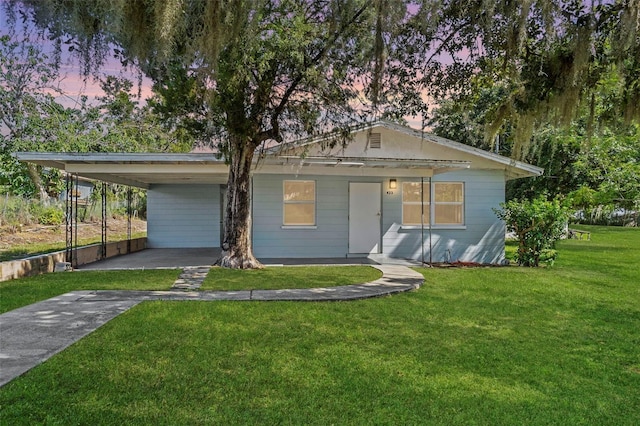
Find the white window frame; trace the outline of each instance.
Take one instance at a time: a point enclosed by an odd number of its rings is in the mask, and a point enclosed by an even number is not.
[[[410,184],[415,184],[419,185],[422,183],[419,181],[406,181],[402,183],[402,189],[401,193],[402,201],[402,210],[401,214],[402,226],[407,227],[420,227],[423,223],[412,223],[408,224],[404,223],[404,217],[405,205],[415,205],[420,206],[422,203],[424,206],[424,225],[428,225],[430,218],[430,201],[405,201],[404,198],[405,190],[404,192],[405,185]],[[423,188],[425,187],[429,188],[430,193],[431,191],[429,182],[424,182]]]
[[[432,182],[431,191],[432,192],[431,197],[433,207],[432,208],[432,216],[434,219],[434,226],[448,227],[465,226],[465,186],[464,182],[456,181],[435,181],[437,182]],[[449,205],[454,206],[461,206],[461,223],[456,223],[451,222],[449,223],[438,223],[435,212],[437,205],[445,206]],[[444,201],[438,202],[435,196],[437,185],[444,185],[442,184],[455,185],[460,185],[462,194],[462,201]]]
[[[282,228],[286,229],[290,228],[295,229],[307,228],[312,229],[316,229],[317,215],[317,210],[316,206],[317,198],[317,184],[315,180],[304,180],[290,179],[288,180],[283,180],[283,195],[282,224],[283,222]],[[292,204],[304,204],[313,205],[313,222],[301,224],[286,224],[286,206]],[[288,182],[305,183],[313,183],[313,200],[286,200],[286,186]]]
[[[423,226],[429,226],[429,221],[433,218],[432,228],[449,229],[466,229],[465,199],[466,201],[465,183],[462,181],[438,181],[424,182],[424,186],[428,188],[429,192],[428,201],[424,201],[424,223],[414,223],[408,224],[404,223],[404,211],[405,205],[420,205],[421,201],[404,201],[404,184],[420,184],[420,181],[404,181],[402,185],[401,201],[402,205],[401,220],[401,229],[419,229]],[[435,198],[435,187],[439,184],[454,184],[462,186],[462,201],[456,202],[437,202]],[[437,205],[457,205],[461,206],[462,215],[462,219],[461,223],[437,223],[436,220],[435,210]]]

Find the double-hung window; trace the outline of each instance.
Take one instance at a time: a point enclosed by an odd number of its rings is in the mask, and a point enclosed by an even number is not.
[[[428,225],[433,216],[433,226],[464,226],[464,182],[433,182],[433,184],[417,182],[403,182],[402,189],[402,224],[407,226]]]
[[[464,225],[464,184],[461,182],[434,182],[434,225]]]
[[[403,182],[402,189],[402,221],[403,225],[415,225],[428,224],[430,215],[430,192],[428,183],[414,182]],[[422,217],[424,213],[424,220]]]
[[[283,184],[283,225],[288,226],[314,226],[316,223],[315,211],[316,213],[316,182],[308,180],[285,180]]]

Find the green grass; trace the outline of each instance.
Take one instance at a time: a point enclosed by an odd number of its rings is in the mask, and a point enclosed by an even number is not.
[[[177,270],[113,271],[87,271],[45,274],[32,277],[0,282],[0,313],[21,307],[71,291],[86,290],[169,290],[181,271]]]
[[[593,241],[564,241],[559,244],[560,255],[555,267],[539,268],[420,269],[427,279],[421,290],[385,298],[333,303],[285,302],[145,302],[119,316],[73,346],[0,389],[1,423],[6,424],[459,424],[503,425],[532,424],[640,425],[640,419],[640,231],[636,229],[589,227]]]
[[[177,270],[119,271],[83,271],[71,273],[63,273],[47,274],[15,280],[0,282],[0,313],[21,307],[71,291],[82,290],[169,290],[181,271]],[[231,270],[213,267],[200,290],[237,290],[311,288],[342,285],[347,285],[372,281],[381,277],[381,271],[368,266],[313,266],[309,267],[271,267],[260,270]]]
[[[46,242],[44,243],[31,243],[22,245],[18,244],[13,246],[7,250],[0,251],[0,262],[14,260],[49,253],[65,250],[66,246],[65,242],[60,242],[52,243]],[[95,237],[91,238],[84,238],[79,240],[78,246],[83,246],[100,243],[101,239],[100,237]],[[116,234],[110,237],[110,241],[118,241],[127,239],[127,234]],[[131,238],[134,239],[144,237],[146,237],[146,232],[133,233]],[[61,231],[65,231],[63,227]]]
[[[246,290],[263,289],[267,290],[278,289],[290,289],[328,287],[354,284],[374,281],[382,276],[380,271],[369,266],[334,266],[330,267],[318,266],[299,266],[295,267],[269,267],[259,270],[232,270],[221,268],[212,268],[203,283],[201,290]]]

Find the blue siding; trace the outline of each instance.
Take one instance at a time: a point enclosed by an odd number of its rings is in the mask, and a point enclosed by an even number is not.
[[[346,257],[349,251],[349,182],[382,182],[382,254],[391,257],[420,260],[423,247],[425,259],[429,259],[429,229],[424,230],[424,246],[421,229],[401,227],[402,203],[402,181],[415,181],[419,179],[398,178],[398,188],[390,194],[387,187],[388,178],[376,177],[308,176],[282,175],[256,175],[253,182],[253,225],[252,234],[254,254],[260,258]],[[504,226],[496,217],[493,211],[504,199],[504,174],[500,171],[467,170],[434,176],[433,181],[465,182],[465,229],[437,228],[432,229],[432,260],[439,263],[445,259],[491,263],[501,262],[504,255]],[[148,239],[150,247],[218,247],[220,235],[220,185],[157,185],[148,190]],[[312,229],[286,229],[282,227],[283,213],[283,182],[287,179],[316,180],[316,227]]]
[[[346,257],[348,252],[348,240],[349,182],[381,182],[383,178],[329,176],[262,175],[254,177],[253,234],[253,242],[254,254],[258,257],[276,258],[281,257],[301,258],[308,257]],[[316,180],[316,229],[283,229],[283,180]]]
[[[153,248],[182,248],[219,247],[220,235],[220,192],[219,185],[154,185],[148,191],[148,214],[147,221],[148,247]]]
[[[285,257],[299,258],[310,257],[346,257],[348,252],[349,202],[349,182],[382,182],[382,253],[388,257],[420,259],[423,246],[421,229],[401,227],[402,201],[402,182],[417,179],[398,179],[398,188],[390,195],[386,186],[389,179],[377,177],[303,176],[285,175],[263,175],[254,177],[253,234],[253,248],[256,256],[272,258]],[[465,229],[432,229],[432,260],[440,263],[447,255],[451,260],[472,261],[486,263],[500,262],[504,255],[504,225],[498,220],[493,211],[504,199],[504,174],[500,171],[467,170],[434,176],[433,181],[452,181],[465,183]],[[317,227],[313,229],[282,229],[282,208],[283,186],[282,181],[288,179],[316,180],[316,215]],[[429,259],[429,233],[425,228],[424,237],[425,259]]]
[[[499,207],[499,203],[504,201],[504,174],[500,171],[468,170],[437,175],[432,182],[445,181],[465,182],[465,229],[450,229],[433,227],[430,245],[428,227],[424,232],[424,247],[425,259],[429,260],[429,250],[431,245],[432,255],[433,262],[441,262],[448,258],[453,261],[470,261],[484,263],[498,263],[504,258],[504,239],[505,231],[503,223],[498,220],[492,209]],[[383,200],[384,219],[383,228],[383,252],[390,257],[408,258],[420,260],[423,246],[421,229],[409,229],[401,227],[401,188],[392,195],[384,195]],[[403,180],[399,180],[399,189]]]

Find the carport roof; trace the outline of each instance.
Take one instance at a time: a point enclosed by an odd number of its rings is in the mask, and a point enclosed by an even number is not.
[[[14,154],[18,160],[58,169],[92,179],[144,188],[148,188],[154,184],[223,184],[227,182],[228,172],[228,165],[214,154],[208,153],[167,154],[157,153],[65,153],[19,152]],[[469,168],[471,163],[467,161],[450,160],[400,159],[361,157],[312,157],[306,158],[272,155],[262,156],[256,155],[253,172],[265,174],[322,174],[362,176],[373,175],[394,177],[411,176],[428,176],[453,170]]]
[[[14,154],[17,159],[47,167],[55,168],[87,178],[144,188],[148,188],[152,184],[175,183],[226,183],[228,170],[227,165],[213,154],[194,153],[182,154],[132,153],[64,153],[42,152],[19,152]]]

